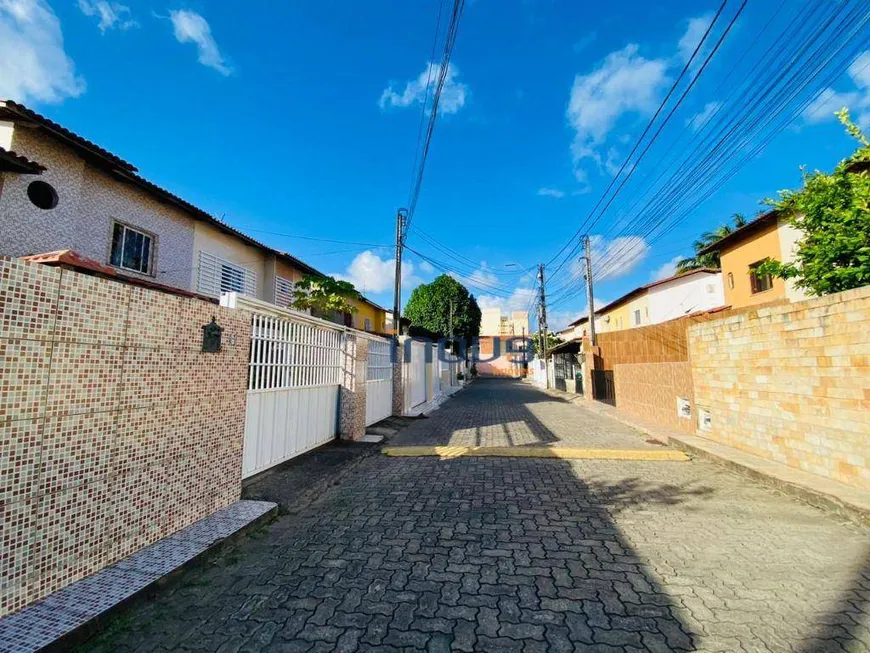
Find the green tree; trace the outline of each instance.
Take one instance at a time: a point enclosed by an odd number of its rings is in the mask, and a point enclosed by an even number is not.
[[[535,357],[541,358],[543,355],[541,348],[543,342],[542,333],[539,331],[530,335],[531,339],[532,350],[534,353]],[[553,333],[548,331],[547,334],[547,350],[549,351],[557,345],[562,343],[564,341]]]
[[[747,224],[747,219],[740,212],[733,215],[733,225],[725,223],[713,231],[704,233],[700,238],[693,243],[693,247],[696,252],[695,256],[684,259],[677,263],[676,272],[681,273],[702,268],[720,268],[719,253],[715,251],[700,255],[700,251]]]
[[[803,187],[796,191],[780,191],[780,200],[771,202],[802,235],[797,245],[793,262],[770,261],[763,265],[761,272],[787,279],[795,279],[795,285],[806,290],[811,295],[822,295],[870,284],[870,175],[866,172],[849,172],[856,163],[870,161],[870,141],[850,119],[848,110],[844,108],[836,114],[848,133],[857,139],[861,146],[847,159],[839,163],[832,174],[816,171],[810,174],[803,172]]]
[[[415,325],[446,337],[452,335],[469,341],[480,333],[481,312],[476,300],[462,284],[450,276],[442,274],[430,283],[420,285],[414,289],[405,308],[404,316]]]
[[[289,306],[298,310],[309,310],[315,315],[329,319],[336,314],[344,314],[353,313],[358,310],[351,301],[360,299],[361,295],[350,282],[337,280],[327,276],[305,275],[302,280],[294,284],[292,300]]]

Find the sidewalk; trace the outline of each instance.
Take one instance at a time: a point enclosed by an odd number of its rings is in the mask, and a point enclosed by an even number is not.
[[[672,431],[655,424],[627,415],[616,408],[602,402],[585,400],[582,395],[573,395],[552,389],[542,391],[552,396],[566,398],[572,403],[593,413],[611,418],[646,434],[650,439],[666,443],[693,456],[708,459],[754,479],[790,496],[816,507],[842,516],[859,523],[870,525],[870,491],[857,488],[745,452],[696,436]]]

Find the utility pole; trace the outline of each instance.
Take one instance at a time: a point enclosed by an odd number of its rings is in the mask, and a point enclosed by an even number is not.
[[[591,248],[589,235],[585,236],[585,253],[586,277],[586,287],[588,311],[588,317],[590,340],[591,345],[595,346],[597,342],[594,318],[594,309],[593,286],[591,256]]]
[[[546,369],[548,368],[547,360],[548,344],[546,303],[545,286],[545,281],[544,264],[540,263],[538,276],[540,283],[540,301],[539,330],[542,340],[542,345],[541,349]],[[546,387],[549,389],[549,373],[547,373]]]
[[[527,344],[525,334],[525,326],[521,326],[522,348],[523,354],[522,365],[522,369],[524,372],[527,371],[527,367],[528,363],[527,358]],[[528,319],[526,316],[526,322]]]
[[[404,232],[404,224],[407,213],[406,209],[401,208],[397,210],[396,223],[396,257],[393,317],[397,342],[401,332],[401,272]]]

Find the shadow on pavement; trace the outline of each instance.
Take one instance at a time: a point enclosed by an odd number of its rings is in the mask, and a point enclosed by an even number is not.
[[[816,624],[800,649],[801,653],[817,653],[823,651],[840,651],[865,650],[868,627],[868,614],[870,614],[870,552],[868,552],[863,564],[856,573],[850,586],[843,591],[833,607],[817,620]]]
[[[640,434],[621,424],[584,412],[565,398],[551,396],[518,380],[510,379],[485,378],[478,379],[441,409],[433,412],[425,419],[404,429],[391,443],[396,445],[513,446],[561,446],[628,448],[642,448],[646,446]],[[535,412],[549,411],[548,421],[558,426],[557,431],[549,427]],[[599,427],[604,421],[608,422],[608,433]],[[588,420],[598,420],[594,425]]]

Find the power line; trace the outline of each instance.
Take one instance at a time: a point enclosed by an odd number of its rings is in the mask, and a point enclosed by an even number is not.
[[[465,0],[454,0],[453,8],[447,30],[442,58],[440,63],[427,126],[414,183],[407,204],[408,212],[403,239],[403,244],[414,217],[422,185],[427,160],[438,115],[438,109],[440,102],[458,32],[460,22],[465,4]],[[425,103],[422,111],[426,111]]]
[[[257,233],[262,233],[267,235],[312,241],[339,244],[357,245],[365,247],[389,247],[391,246],[383,243],[372,243],[334,239],[307,236],[256,229],[244,229],[247,231]]]
[[[551,258],[546,265],[550,265],[583,233],[586,226],[607,196],[652,127],[681,81],[688,71],[706,39],[727,4],[727,0],[724,0],[698,44],[654,114],[635,143],[634,147],[624,161],[622,165],[583,222],[574,234],[556,255]],[[551,273],[551,278],[557,274],[567,260],[571,259],[576,249],[567,255],[553,273]],[[632,172],[638,166],[636,162]]]
[[[754,130],[760,132],[782,115],[785,107],[794,102],[803,90],[819,77],[822,72],[866,25],[870,14],[859,20],[860,10],[858,5],[824,37],[825,33],[847,4],[843,3],[823,24],[821,29],[809,30],[798,51],[786,65],[773,67],[769,64],[764,68],[781,71],[761,95],[753,94],[753,109],[746,117],[755,116],[738,140],[728,139],[747,121],[734,111],[725,112],[732,118],[720,132],[732,122],[732,127],[695,167],[688,178],[678,170],[662,188],[671,188],[666,195],[659,191],[638,215],[647,215],[642,232],[644,238],[658,230],[657,241],[736,173],[746,162],[758,154],[768,142],[808,106],[818,94],[820,84],[801,101],[792,104],[792,109],[752,147],[746,147]],[[701,198],[682,210],[676,210],[686,205],[692,187],[702,187]],[[795,67],[795,71],[787,80],[788,85],[781,88],[777,86]],[[851,60],[862,46],[859,42],[845,60]],[[799,21],[798,29],[811,25],[810,21]],[[656,202],[658,207],[650,214],[647,209]],[[815,52],[809,52],[812,44],[816,44]],[[626,233],[631,227],[630,223],[621,233]],[[773,96],[773,102],[766,102],[768,96]],[[724,167],[725,173],[715,177]],[[691,158],[680,167],[685,168]],[[846,26],[852,26],[851,34]],[[802,57],[803,63],[797,66]]]

